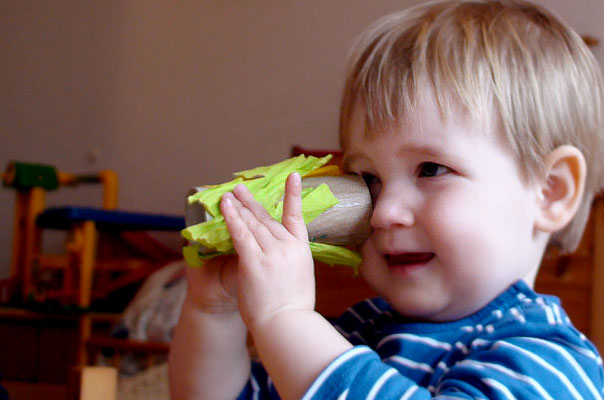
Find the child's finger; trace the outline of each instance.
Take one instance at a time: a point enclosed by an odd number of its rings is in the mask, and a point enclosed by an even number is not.
[[[255,257],[261,249],[253,233],[240,214],[235,203],[237,201],[231,193],[225,193],[222,198],[220,205],[222,214],[223,214],[227,228],[231,237],[236,251],[242,257]]]
[[[246,230],[251,233],[252,238],[261,249],[264,249],[272,243],[275,239],[273,233],[266,224],[267,220],[262,221],[244,204],[232,193],[228,193],[225,198],[233,207],[236,212],[236,215],[228,216],[232,218],[238,218],[245,226]],[[272,219],[269,214],[270,220],[274,223],[278,223]],[[250,192],[250,195],[254,203],[256,203]],[[235,243],[236,238],[233,238],[233,242]],[[225,221],[228,219],[225,215]]]
[[[301,176],[297,173],[293,173],[288,176],[286,183],[282,222],[286,229],[297,238],[301,240],[308,240],[308,232],[302,216],[301,186]]]
[[[251,212],[259,222],[265,226],[272,234],[275,237],[279,239],[283,239],[287,233],[281,224],[272,217],[264,207],[264,206],[257,201],[256,200],[251,192],[243,185],[238,185],[234,188],[233,193],[243,206]]]

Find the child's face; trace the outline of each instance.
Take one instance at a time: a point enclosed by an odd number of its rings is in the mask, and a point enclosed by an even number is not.
[[[354,112],[344,151],[345,164],[348,171],[366,176],[373,197],[372,234],[362,248],[363,261],[361,271],[368,283],[400,313],[406,316],[437,321],[459,319],[479,309],[517,280],[524,279],[531,285],[539,265],[546,239],[534,229],[538,191],[535,185],[523,183],[514,160],[490,127],[462,116],[448,123],[442,122],[433,99],[425,102],[413,116],[404,120],[397,129],[368,136],[364,134],[363,112]]]

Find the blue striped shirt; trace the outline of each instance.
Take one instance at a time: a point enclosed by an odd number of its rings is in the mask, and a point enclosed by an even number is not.
[[[336,359],[322,372],[305,394],[305,399],[529,399],[601,399],[604,388],[604,373],[601,359],[595,347],[574,327],[555,297],[538,295],[523,282],[518,282],[478,312],[458,321],[438,323],[412,322],[402,317],[380,298],[365,300],[346,311],[335,325],[336,329],[353,344],[353,348]],[[240,398],[279,398],[266,373],[258,363],[253,366],[251,379]]]

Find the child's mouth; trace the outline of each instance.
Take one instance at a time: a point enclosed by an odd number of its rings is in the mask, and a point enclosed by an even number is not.
[[[412,267],[418,267],[422,266],[426,264],[434,258],[434,253],[428,252],[419,252],[415,253],[389,254],[385,254],[386,262],[390,268],[401,269],[408,269]]]

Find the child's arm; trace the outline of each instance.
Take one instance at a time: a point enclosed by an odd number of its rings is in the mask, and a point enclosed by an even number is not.
[[[239,257],[238,286],[239,310],[253,337],[259,356],[281,397],[295,399],[300,398],[320,373],[338,356],[353,347],[322,316],[314,311],[315,289],[312,258],[308,243],[308,235],[301,213],[301,182],[298,174],[293,174],[287,179],[282,224],[274,220],[243,185],[236,187],[232,194],[224,194],[221,208]]]
[[[235,276],[237,262],[235,257],[221,257],[210,261],[200,268],[187,270],[188,290],[179,321],[175,329],[169,357],[169,374],[171,399],[234,399],[240,393],[249,377],[250,371],[250,360],[246,345],[247,331],[237,309],[236,299],[234,295],[236,291]]]

